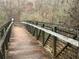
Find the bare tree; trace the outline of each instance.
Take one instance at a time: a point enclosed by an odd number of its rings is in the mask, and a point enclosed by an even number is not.
[[[17,20],[20,20],[20,16],[24,9],[25,4],[25,0],[15,0],[17,1],[11,0],[0,0],[0,5],[1,9],[5,12],[8,19],[9,19],[13,17]]]

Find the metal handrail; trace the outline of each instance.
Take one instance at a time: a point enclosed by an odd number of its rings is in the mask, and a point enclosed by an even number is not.
[[[38,24],[38,26],[42,26],[44,23],[44,28],[49,29],[51,30],[52,28],[57,27],[57,31],[58,33],[66,36],[72,38],[74,37],[75,40],[79,40],[79,30],[71,27],[59,25],[57,24],[48,23],[35,21],[36,22],[32,21],[26,21],[24,22],[28,22],[32,24],[36,24],[34,25]]]
[[[49,30],[41,27],[39,26],[37,26],[33,24],[31,24],[27,22],[23,22],[21,23],[26,24],[38,29],[50,34],[53,36],[55,36],[61,40],[62,41],[64,41],[74,45],[75,46],[79,47],[79,41],[75,40],[76,39],[69,38],[63,35],[57,33]]]
[[[13,23],[14,22],[11,22],[6,31],[5,32],[5,33],[2,38],[0,42],[2,43],[0,43],[0,47],[1,47],[4,41],[4,39],[5,39],[7,35],[9,30],[11,27]],[[1,48],[0,49],[1,51]]]
[[[57,27],[52,27],[51,30],[45,27],[45,24],[42,24],[42,25],[38,25],[38,23],[32,23],[32,22],[21,22],[22,24],[24,24],[29,32],[38,39],[36,39],[43,43],[42,44],[44,48],[44,47],[49,45],[51,48],[52,49],[52,51],[49,51],[51,53],[52,52],[53,58],[58,58],[58,59],[61,59],[62,58],[62,59],[68,59],[69,57],[70,59],[78,59],[79,58],[79,41],[78,40],[75,40],[76,36],[72,38],[63,35],[63,34],[60,34],[57,32],[58,30]],[[51,46],[49,44],[52,43]],[[61,56],[61,58],[58,57]],[[70,34],[72,34],[71,32]],[[68,53],[67,51],[69,51]],[[65,52],[65,54],[63,54]],[[67,56],[68,54],[69,56]],[[49,42],[51,42],[49,43]],[[63,47],[61,48],[61,47]],[[50,50],[48,49],[48,50]],[[71,49],[73,49],[71,50]],[[58,51],[60,51],[58,52]],[[74,55],[72,56],[72,55]],[[60,32],[61,32],[61,31]],[[52,47],[51,47],[52,46]],[[49,48],[49,47],[48,47]],[[65,51],[66,51],[66,52]],[[62,56],[61,55],[62,55]],[[74,58],[73,58],[74,57]]]
[[[24,22],[34,23],[45,24],[51,25],[48,27],[52,26],[56,26],[54,27],[58,26],[62,28],[64,28],[65,26],[64,24],[64,26],[62,25],[57,24],[53,23],[44,22],[32,21],[28,21],[30,20]],[[66,27],[67,28],[71,30],[79,31],[79,29],[75,29],[72,27],[66,26]]]
[[[8,42],[9,42],[10,32],[11,31],[11,28],[13,23],[12,21],[10,21],[4,25],[2,28],[1,27],[2,31],[1,31],[1,34],[3,34],[3,35],[1,35],[1,39],[0,39],[0,57],[1,59],[5,59],[6,50],[8,50]],[[3,31],[5,29],[5,31]],[[3,28],[3,29],[2,28]],[[5,28],[6,28],[6,29]]]

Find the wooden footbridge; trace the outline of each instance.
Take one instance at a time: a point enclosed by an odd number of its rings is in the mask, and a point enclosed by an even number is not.
[[[0,59],[79,59],[79,30],[77,29],[70,28],[57,25],[53,24],[43,23],[45,22],[40,22],[34,21],[36,22],[30,21],[25,21],[14,23],[13,21],[9,21],[0,28]]]

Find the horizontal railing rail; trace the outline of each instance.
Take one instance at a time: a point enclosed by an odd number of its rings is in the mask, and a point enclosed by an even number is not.
[[[32,24],[39,25],[40,26],[44,25],[44,28],[52,30],[53,27],[56,27],[57,31],[56,32],[63,35],[68,37],[73,38],[76,40],[79,40],[79,29],[76,29],[71,27],[59,25],[50,23],[40,22],[34,21],[36,22],[32,21],[26,21]]]
[[[60,34],[57,33],[49,30],[47,29],[45,29],[39,26],[36,26],[36,25],[25,22],[21,22],[23,23],[33,27],[43,31],[53,36],[55,36],[61,40],[69,43],[74,45],[75,46],[79,47],[79,41],[75,40],[71,38],[69,38]]]
[[[22,24],[24,24],[30,33],[32,33],[35,36],[37,37],[37,40],[40,40],[42,43],[44,47],[47,45],[47,46],[52,46],[52,51],[51,52],[53,54],[53,57],[58,58],[58,59],[68,59],[69,57],[70,59],[78,59],[79,56],[78,55],[79,55],[79,41],[74,39],[74,37],[72,38],[68,37],[57,32],[57,27],[52,27],[51,30],[46,28],[46,29],[44,24],[42,26],[41,25],[38,25],[38,23],[35,24],[31,22],[21,22]],[[50,44],[49,42],[54,42]],[[60,57],[60,56],[62,56]],[[72,34],[72,33],[71,33]],[[62,57],[62,58],[61,58]]]
[[[14,22],[10,21],[9,22],[3,25],[0,29],[0,59],[6,59],[6,55],[8,48],[8,44],[10,35],[11,29],[13,23]]]

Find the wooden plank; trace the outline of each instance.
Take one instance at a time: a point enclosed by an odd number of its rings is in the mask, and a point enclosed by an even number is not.
[[[34,27],[47,33],[53,35],[51,36],[56,36],[56,37],[60,39],[58,40],[61,40],[65,42],[67,42],[77,47],[79,47],[79,41],[76,40],[65,36],[52,31],[41,27],[39,26],[37,26],[33,24],[31,24],[27,22],[22,22],[20,23],[26,24],[30,26]]]

